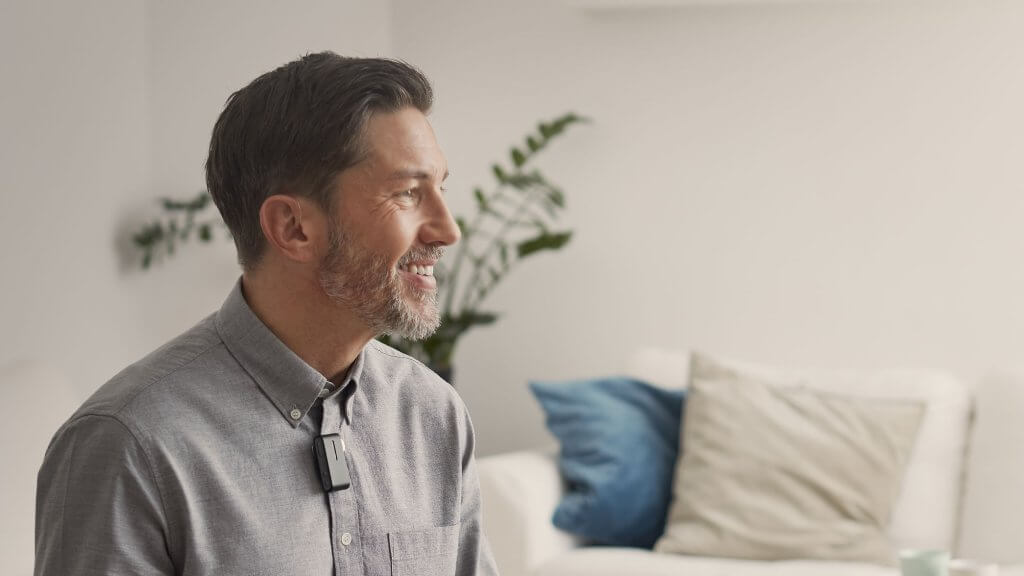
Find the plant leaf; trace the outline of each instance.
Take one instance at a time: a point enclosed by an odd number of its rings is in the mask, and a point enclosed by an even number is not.
[[[513,146],[510,151],[510,156],[512,161],[515,168],[520,168],[526,163],[527,159],[526,155],[519,149]]]
[[[527,173],[518,172],[510,175],[505,175],[504,183],[509,185],[518,190],[524,190],[544,182],[543,177],[537,172],[527,174]]]
[[[188,204],[188,209],[193,212],[197,212],[206,208],[212,198],[207,191],[204,190],[199,192],[198,196]]]
[[[538,123],[538,130],[540,134],[545,141],[549,139],[555,135],[553,127],[549,124],[545,122]]]
[[[517,252],[518,258],[524,258],[538,252],[546,250],[557,250],[562,248],[571,238],[573,232],[550,233],[543,233],[531,239],[521,242],[517,246]]]
[[[478,325],[487,325],[492,324],[500,317],[496,313],[477,311],[471,311],[461,315],[459,319],[460,323],[467,326]]]
[[[477,204],[478,210],[482,212],[488,212],[490,209],[486,198],[483,192],[480,188],[475,188],[473,191]]]
[[[497,180],[501,183],[505,183],[506,179],[506,175],[502,167],[498,164],[492,165],[492,170]]]
[[[161,201],[164,210],[171,211],[177,211],[184,210],[188,206],[187,202],[178,201],[170,198],[162,198]]]
[[[565,208],[565,200],[564,193],[560,189],[553,187],[547,187],[547,196],[551,203],[561,208]]]

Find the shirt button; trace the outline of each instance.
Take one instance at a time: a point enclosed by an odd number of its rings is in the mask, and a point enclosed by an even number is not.
[[[346,532],[344,533],[343,533],[341,537],[341,541],[342,545],[347,546],[351,544],[352,538],[350,533]]]
[[[290,413],[290,417],[294,420],[298,420],[302,418],[302,413],[299,409],[295,408],[297,409],[292,409]]]

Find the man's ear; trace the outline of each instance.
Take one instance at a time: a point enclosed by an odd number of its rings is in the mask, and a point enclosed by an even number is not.
[[[259,214],[261,227],[270,249],[274,249],[288,259],[299,262],[311,262],[319,257],[319,245],[325,229],[324,223],[325,217],[314,203],[304,198],[281,194],[268,197],[261,206]]]

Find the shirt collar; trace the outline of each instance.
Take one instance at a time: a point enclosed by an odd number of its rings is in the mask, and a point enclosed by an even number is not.
[[[261,321],[247,304],[242,291],[242,284],[240,279],[230,293],[216,316],[217,329],[228,350],[248,373],[293,428],[298,426],[320,396],[322,391],[328,384],[328,380],[294,353]],[[341,396],[347,421],[351,422],[351,406],[356,384],[362,373],[365,346],[350,368],[344,380],[330,397],[345,391]]]

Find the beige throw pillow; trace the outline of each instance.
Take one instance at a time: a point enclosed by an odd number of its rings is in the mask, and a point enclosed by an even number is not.
[[[893,563],[895,554],[886,533],[907,463],[925,409],[922,402],[858,397],[766,382],[718,364],[714,360],[695,354],[691,361],[691,379],[667,528],[654,550],[661,552],[761,560],[778,560],[798,558]]]

